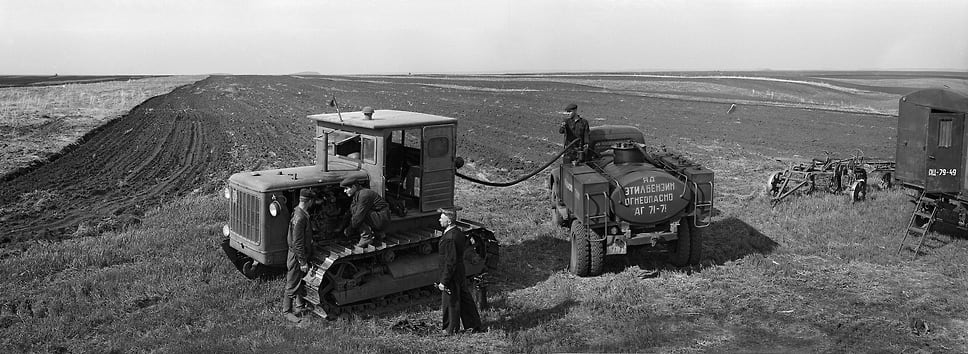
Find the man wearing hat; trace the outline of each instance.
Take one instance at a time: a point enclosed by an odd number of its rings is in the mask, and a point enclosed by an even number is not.
[[[439,242],[440,264],[441,273],[437,285],[442,294],[442,334],[447,335],[452,335],[460,329],[462,321],[464,329],[473,332],[482,332],[483,328],[480,317],[471,294],[466,285],[463,255],[468,246],[468,242],[461,229],[454,224],[456,217],[456,211],[452,209],[437,209],[441,214],[439,221],[444,230]]]
[[[302,300],[295,296],[301,284],[301,280],[309,270],[309,260],[312,236],[312,225],[308,211],[316,201],[316,195],[310,188],[302,188],[299,194],[299,204],[293,210],[287,238],[288,246],[286,284],[283,301],[283,312],[288,317],[298,315],[293,313],[293,303],[295,299],[297,309],[303,307]]]
[[[564,162],[571,162],[577,160],[581,155],[582,157],[586,154],[578,154],[578,151],[586,152],[588,147],[587,145],[590,141],[589,136],[589,122],[577,114],[578,106],[573,103],[566,106],[565,113],[570,116],[562,122],[558,132],[564,134],[565,139],[564,143],[566,147],[575,140],[579,140],[564,154]]]
[[[343,179],[340,184],[344,189],[345,193],[352,199],[351,206],[351,217],[350,224],[344,230],[345,236],[350,236],[356,231],[361,236],[355,247],[365,248],[374,242],[378,243],[382,241],[383,229],[389,221],[389,206],[385,199],[376,192],[368,188],[366,182],[366,176],[362,174],[353,174]]]

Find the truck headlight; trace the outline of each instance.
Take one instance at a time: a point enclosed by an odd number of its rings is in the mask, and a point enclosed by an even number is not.
[[[226,199],[231,199],[231,192],[230,188],[226,186],[224,189],[223,194]]]
[[[227,237],[230,235],[230,228],[227,224],[223,226],[222,231],[223,235]]]
[[[274,217],[278,215],[281,206],[277,201],[273,201],[269,206],[269,211],[270,215]]]

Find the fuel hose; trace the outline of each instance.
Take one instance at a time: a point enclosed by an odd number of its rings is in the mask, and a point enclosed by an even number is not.
[[[515,185],[528,179],[541,172],[557,160],[580,140],[575,139],[553,158],[551,159],[541,167],[530,173],[516,180],[507,182],[494,182],[486,181],[467,176],[459,172],[455,172],[457,176],[466,180],[483,185],[495,187],[507,187]]]

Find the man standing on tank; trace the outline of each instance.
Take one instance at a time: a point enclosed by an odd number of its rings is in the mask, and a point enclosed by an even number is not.
[[[588,121],[577,114],[578,106],[573,103],[566,106],[565,112],[570,116],[562,122],[559,129],[559,133],[564,134],[564,144],[567,146],[577,140],[573,146],[564,154],[564,162],[571,162],[577,160],[584,162],[578,159],[582,158],[587,154],[588,144],[590,140],[589,135],[590,130]]]
[[[461,229],[455,226],[456,212],[450,209],[438,209],[441,214],[439,221],[444,230],[439,242],[440,264],[441,272],[437,286],[442,293],[442,334],[447,335],[452,335],[460,329],[462,321],[465,330],[469,330],[473,333],[480,332],[484,330],[471,293],[467,288],[463,258],[464,252],[468,246],[468,242]]]
[[[301,284],[301,280],[309,270],[309,258],[312,247],[312,225],[308,211],[313,205],[317,196],[310,188],[302,188],[299,195],[299,204],[293,210],[287,237],[288,245],[286,284],[283,301],[283,312],[288,317],[300,315],[293,312],[293,304],[295,300],[296,307],[300,312],[304,306],[301,299],[296,294]]]
[[[348,196],[352,198],[350,224],[344,230],[345,236],[351,236],[354,231],[359,231],[360,239],[354,247],[365,248],[374,243],[382,243],[383,229],[389,221],[389,204],[377,192],[365,187],[363,183],[367,181],[359,175],[350,175],[343,179],[340,184]]]

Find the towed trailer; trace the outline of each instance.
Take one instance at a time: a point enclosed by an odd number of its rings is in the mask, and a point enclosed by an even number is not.
[[[915,207],[897,251],[898,255],[905,248],[913,251],[912,259],[916,258],[928,238],[927,233],[939,222],[951,226],[963,236],[966,232],[966,220],[968,216],[968,176],[965,172],[968,167],[968,150],[965,121],[968,116],[968,98],[967,94],[943,89],[926,89],[911,93],[900,98],[898,111],[897,166],[895,177],[900,185],[916,192]],[[916,246],[906,244],[910,240],[918,242]],[[933,245],[928,248],[941,247]]]
[[[894,161],[879,159],[864,158],[862,151],[855,155],[844,159],[832,158],[829,154],[823,159],[812,159],[808,161],[790,161],[787,169],[773,173],[768,177],[766,189],[770,196],[771,205],[775,206],[784,199],[795,194],[809,194],[819,190],[831,193],[846,193],[850,195],[852,201],[857,202],[865,199],[869,188],[885,189],[894,186],[894,171],[897,165]]]

